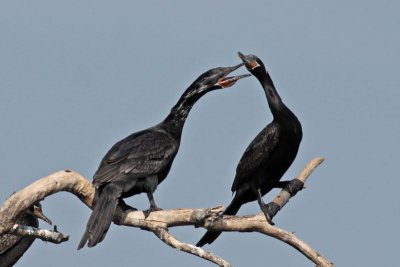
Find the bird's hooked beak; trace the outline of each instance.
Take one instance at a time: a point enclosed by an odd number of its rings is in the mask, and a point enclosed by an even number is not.
[[[249,56],[246,56],[240,52],[238,52],[238,56],[242,59],[247,68],[252,70],[258,67],[260,67],[259,63],[255,60],[254,59],[250,59]]]
[[[41,205],[34,204],[34,208],[33,212],[36,217],[41,219],[51,225],[52,225],[52,221],[47,217],[43,214],[41,207]]]
[[[227,68],[227,71],[222,75],[224,76],[220,78],[216,84],[217,85],[221,86],[223,88],[231,87],[232,86],[239,80],[243,78],[251,76],[251,74],[246,74],[234,76],[231,76],[227,77],[227,75],[244,65],[246,63],[241,63],[237,65],[232,67]]]

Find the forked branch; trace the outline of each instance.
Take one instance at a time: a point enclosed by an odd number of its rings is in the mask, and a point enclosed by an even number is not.
[[[197,256],[215,263],[220,266],[231,266],[228,262],[214,254],[196,246],[181,242],[171,235],[167,228],[172,227],[191,225],[197,227],[202,227],[208,230],[249,232],[258,232],[275,238],[289,244],[319,266],[334,266],[310,246],[291,233],[270,225],[262,213],[252,216],[219,216],[223,210],[222,205],[214,208],[200,209],[184,209],[164,210],[152,212],[146,219],[142,211],[124,211],[118,207],[115,214],[114,223],[127,226],[136,227],[151,231],[166,244],[177,249]],[[75,195],[91,209],[94,192],[92,184],[85,178],[78,173],[69,170],[65,170],[54,173],[35,182],[10,196],[0,207],[0,235],[13,231],[13,227],[19,215],[32,205],[48,196],[58,192],[65,191],[70,192]],[[277,213],[301,187],[297,186],[289,184],[290,188],[284,188],[276,198],[270,204],[275,207]],[[299,179],[303,184],[311,172],[325,159],[316,158],[307,165],[294,183],[298,184]]]

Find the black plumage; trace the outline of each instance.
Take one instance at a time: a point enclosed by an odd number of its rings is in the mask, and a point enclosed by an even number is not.
[[[23,255],[29,248],[32,244],[36,238],[27,236],[25,237],[20,236],[11,234],[0,235],[0,267],[6,267],[13,266]],[[37,203],[23,213],[16,223],[20,225],[36,227],[39,225],[38,218],[43,220],[52,225],[52,223],[42,212],[40,203]]]
[[[180,145],[181,135],[185,121],[192,107],[200,97],[213,90],[229,87],[241,78],[249,76],[248,74],[237,76],[227,77],[228,74],[244,65],[243,63],[233,67],[223,67],[211,69],[200,76],[190,85],[180,98],[167,117],[160,123],[153,127],[132,134],[114,145],[104,157],[93,179],[93,184],[96,188],[95,201],[92,213],[88,221],[86,230],[77,249],[82,248],[88,240],[88,246],[92,247],[103,240],[113,219],[116,206],[119,202],[125,209],[127,206],[122,199],[140,193],[147,193],[150,204],[150,208],[146,213],[159,209],[154,201],[153,194],[157,187],[167,176]]]
[[[267,205],[263,202],[262,197],[267,193],[274,188],[281,188],[288,183],[280,180],[294,160],[297,154],[302,137],[302,129],[301,124],[293,112],[282,102],[281,98],[277,92],[272,80],[263,63],[259,58],[253,55],[244,55],[239,53],[240,58],[245,62],[246,67],[259,81],[265,92],[269,107],[273,116],[273,121],[264,128],[254,139],[247,148],[242,157],[236,169],[236,175],[233,183],[231,189],[235,195],[232,201],[223,214],[228,215],[235,215],[243,204],[257,200],[261,209],[269,221],[269,218]],[[202,246],[206,244],[210,244],[222,233],[217,231],[208,231],[197,244],[197,246]]]

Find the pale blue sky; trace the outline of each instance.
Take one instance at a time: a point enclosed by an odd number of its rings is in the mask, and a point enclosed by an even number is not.
[[[397,262],[400,215],[398,164],[400,122],[399,118],[400,5],[397,1],[254,1],[145,1],[5,1],[0,2],[0,97],[1,200],[39,178],[61,169],[73,169],[91,179],[102,157],[115,142],[133,132],[152,126],[164,118],[187,86],[199,75],[212,67],[233,65],[241,62],[235,52],[254,53],[264,61],[284,102],[297,114],[303,126],[304,136],[297,159],[284,177],[292,179],[311,158],[325,156],[327,161],[315,171],[308,181],[306,188],[273,219],[278,226],[294,232],[339,266],[392,266]],[[256,78],[246,78],[230,89],[210,93],[198,102],[189,116],[183,134],[181,149],[168,176],[155,193],[157,203],[161,208],[208,207],[231,202],[230,188],[238,161],[252,139],[272,119],[264,95]],[[166,246],[151,233],[125,227],[112,226],[105,240],[94,248],[75,251],[91,211],[69,193],[61,193],[44,200],[43,209],[63,233],[70,234],[70,241],[59,245],[36,241],[17,266],[212,266],[212,264]],[[205,248],[218,254],[236,266],[313,266],[305,257],[292,248],[271,238],[252,233],[224,233],[215,243]],[[205,230],[189,227],[171,230],[183,241],[196,243]],[[129,203],[144,209],[148,207],[146,195],[130,198]],[[245,205],[240,214],[258,213],[257,203]],[[274,192],[263,197],[267,202],[274,196]]]

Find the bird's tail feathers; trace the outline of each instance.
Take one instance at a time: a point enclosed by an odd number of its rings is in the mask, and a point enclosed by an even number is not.
[[[78,250],[82,248],[88,240],[88,247],[92,247],[101,242],[104,238],[112,222],[117,204],[118,199],[118,195],[112,192],[107,192],[106,188],[99,196],[97,200],[96,204],[88,221],[85,233],[84,233],[78,247]]]
[[[196,245],[196,246],[201,247],[205,245],[206,244],[210,244],[214,242],[219,236],[222,232],[218,231],[207,231],[204,235]],[[225,210],[223,213],[223,215],[236,215],[240,208],[242,204],[242,203],[238,201],[234,198],[230,204]]]

